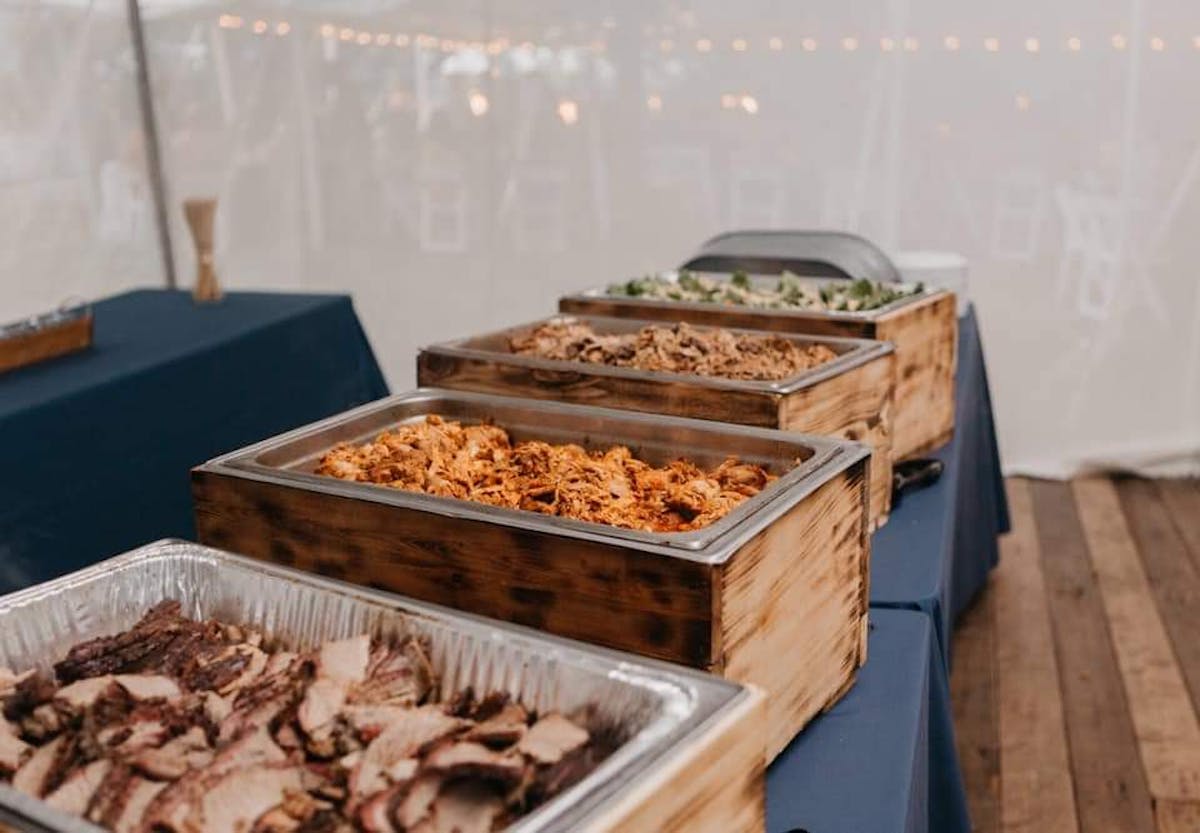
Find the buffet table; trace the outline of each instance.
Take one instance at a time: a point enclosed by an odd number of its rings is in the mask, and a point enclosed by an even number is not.
[[[871,605],[875,608],[895,608],[925,611],[934,623],[934,638],[948,670],[949,666],[950,634],[954,621],[983,585],[998,560],[998,536],[1010,528],[984,359],[974,309],[960,319],[956,391],[956,427],[953,440],[933,455],[944,463],[944,472],[936,485],[907,494],[894,510],[888,523],[874,535],[872,544]]]
[[[194,537],[188,470],[218,453],[386,395],[387,388],[348,296],[233,293],[215,305],[196,306],[186,292],[138,290],[95,303],[95,342],[91,350],[0,376],[0,467],[6,474],[0,481],[0,593],[52,578],[138,544],[165,536]]]
[[[957,759],[945,673],[934,649],[932,622],[924,613],[904,610],[872,609],[868,663],[860,671],[856,685],[832,710],[814,720],[770,766],[767,779],[767,833],[928,833],[968,833],[970,825]]]

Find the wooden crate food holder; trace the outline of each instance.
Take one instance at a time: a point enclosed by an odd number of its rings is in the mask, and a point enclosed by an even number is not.
[[[772,759],[811,718],[847,692],[865,658],[868,598],[867,447],[834,440],[718,423],[454,391],[422,390],[395,396],[214,460],[192,471],[197,530],[204,543],[570,637],[709,670],[766,690],[768,755]],[[654,535],[312,475],[313,461],[338,441],[362,441],[393,425],[432,413],[470,423],[490,419],[516,437],[601,447],[622,443],[653,463],[681,456],[714,465],[735,449],[743,460],[775,459],[777,471],[800,454],[806,460],[716,523],[696,532]]]
[[[948,441],[953,434],[955,406],[955,376],[957,356],[957,318],[955,294],[944,290],[929,290],[868,312],[829,312],[771,309],[729,305],[677,302],[611,295],[600,289],[563,297],[558,304],[561,312],[573,314],[659,320],[794,333],[808,333],[891,341],[896,347],[896,383],[894,399],[892,450],[896,461],[931,451]]]
[[[658,767],[647,777],[608,804],[602,816],[581,828],[581,833],[762,833],[765,829],[765,749],[768,744],[767,721],[767,701],[761,692],[753,691],[753,696],[747,698],[720,719],[702,736]]]
[[[526,333],[546,320],[487,334],[423,348],[418,357],[418,385],[595,405],[831,436],[867,444],[871,447],[869,520],[873,530],[886,522],[890,510],[892,486],[892,428],[895,369],[894,349],[890,342],[822,336],[785,335],[797,345],[823,344],[839,355],[836,359],[791,378],[775,381],[742,381],[701,376],[646,371],[582,362],[558,361],[513,354],[509,346],[511,337]],[[623,319],[570,316],[602,335],[635,333],[651,322]]]
[[[46,316],[35,321],[29,329],[14,330],[10,333],[0,332],[0,373],[37,363],[85,349],[92,344],[93,332],[93,314],[89,312]]]

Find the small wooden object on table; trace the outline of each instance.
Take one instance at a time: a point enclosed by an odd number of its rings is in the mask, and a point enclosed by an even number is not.
[[[184,212],[195,244],[197,256],[197,275],[193,295],[194,301],[201,303],[220,301],[222,295],[214,264],[214,227],[217,202],[214,198],[184,200]]]
[[[27,321],[0,327],[0,373],[85,349],[92,344],[93,332],[93,314],[87,307],[50,313]]]

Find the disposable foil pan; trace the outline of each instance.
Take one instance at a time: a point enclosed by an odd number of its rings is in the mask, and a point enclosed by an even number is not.
[[[0,664],[19,671],[32,667],[47,669],[80,641],[129,628],[154,604],[168,598],[180,600],[184,614],[252,626],[290,647],[301,649],[364,632],[385,637],[413,634],[428,640],[443,699],[470,685],[476,692],[504,691],[530,710],[572,712],[585,706],[594,706],[598,725],[615,726],[626,738],[616,752],[583,780],[508,828],[509,833],[568,831],[582,827],[646,775],[751,695],[744,687],[698,672],[542,634],[534,631],[248,559],[192,543],[166,540],[148,545],[56,580],[0,598]],[[24,830],[98,833],[101,828],[53,809],[0,783],[0,821]]]
[[[789,395],[860,366],[880,356],[895,351],[891,342],[819,335],[771,334],[791,342],[801,348],[812,345],[824,345],[838,355],[833,359],[780,380],[745,380],[619,367],[598,363],[551,359],[513,353],[509,345],[512,338],[526,333],[544,324],[578,322],[588,325],[599,335],[633,334],[648,326],[671,326],[660,321],[575,315],[560,315],[490,333],[438,344],[422,349],[427,355],[479,360],[554,372],[575,371],[581,375],[602,376],[649,381],[684,381],[694,386],[715,389]],[[763,335],[761,331],[696,325],[694,329],[702,331],[725,329],[735,333]]]

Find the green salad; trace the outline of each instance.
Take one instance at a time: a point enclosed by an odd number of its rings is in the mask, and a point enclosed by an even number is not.
[[[882,283],[866,279],[830,281],[819,285],[788,271],[783,271],[774,287],[761,280],[756,285],[745,272],[737,271],[726,281],[682,270],[677,273],[649,275],[612,285],[607,289],[609,295],[660,300],[738,305],[763,308],[838,311],[865,311],[880,308],[900,299],[921,293],[925,288],[922,283]]]

